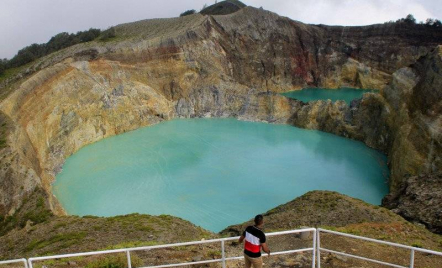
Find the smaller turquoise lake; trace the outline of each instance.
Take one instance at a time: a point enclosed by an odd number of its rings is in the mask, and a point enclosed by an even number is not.
[[[352,100],[362,98],[364,93],[368,93],[369,92],[374,93],[378,93],[378,90],[370,90],[350,88],[329,89],[321,88],[305,88],[305,89],[283,93],[281,94],[289,98],[296,99],[305,102],[320,100],[327,100],[329,99],[334,102],[340,100],[344,100],[348,104],[350,104]]]
[[[165,122],[102,140],[81,149],[67,159],[53,186],[53,192],[68,214],[82,216],[87,215],[110,216],[134,213],[141,213],[154,215],[167,214],[180,217],[211,231],[217,232],[231,225],[240,223],[313,190],[333,190],[375,204],[380,204],[382,199],[388,192],[387,182],[389,175],[386,156],[358,142],[324,132],[302,129],[291,126],[239,121],[235,119],[179,119]]]

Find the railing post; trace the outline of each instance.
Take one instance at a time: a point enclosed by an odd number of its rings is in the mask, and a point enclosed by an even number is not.
[[[32,264],[32,260],[30,259],[28,259],[28,268],[33,268]]]
[[[225,242],[223,239],[221,242],[222,258],[222,268],[226,268],[225,252]]]
[[[24,264],[24,267],[27,268],[28,268],[27,260],[26,259],[22,259]]]
[[[413,268],[414,268],[415,250],[413,249],[411,249],[410,262],[410,266],[408,267]]]
[[[313,232],[313,246],[312,261],[312,268],[315,268],[316,256],[316,234],[317,230],[315,229]]]
[[[316,231],[317,233],[316,238],[317,236],[317,241],[316,245],[317,249],[317,268],[321,268],[320,251],[320,231],[318,228]]]
[[[128,266],[128,268],[132,268],[131,264],[131,260],[130,251],[128,251],[130,250],[126,251]]]

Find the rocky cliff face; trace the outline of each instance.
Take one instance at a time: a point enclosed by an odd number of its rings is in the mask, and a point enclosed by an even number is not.
[[[389,151],[392,171],[395,179],[391,181],[392,193],[384,199],[384,205],[395,209],[398,213],[411,220],[423,223],[431,230],[442,234],[441,211],[440,207],[442,180],[440,173],[442,165],[442,66],[442,46],[440,46],[427,56],[420,59],[409,68],[401,69],[395,73],[391,86],[387,88],[385,95],[395,120],[390,123],[393,135],[393,141]],[[408,175],[413,175],[410,179]]]
[[[409,220],[424,224],[430,231],[437,233],[442,234],[442,210],[441,206],[442,202],[442,173],[427,174],[409,177],[401,186],[400,190],[387,196],[383,201],[384,206],[391,209],[398,214]]]
[[[427,56],[420,59],[414,64],[407,68],[403,68],[394,73],[392,82],[384,91],[384,96],[389,105],[388,107],[394,119],[390,124],[392,129],[392,145],[389,152],[392,171],[401,175],[408,174],[414,175],[424,173],[428,174],[438,171],[441,167],[442,115],[442,46],[440,46]],[[404,181],[403,180],[397,179],[391,183],[394,190]]]
[[[12,124],[7,148],[0,152],[2,169],[0,212],[11,214],[20,206],[22,198],[35,187],[41,186],[51,195],[51,184],[66,158],[82,147],[106,137],[174,118],[185,117],[236,117],[240,119],[292,124],[307,128],[322,130],[364,141],[370,146],[389,153],[393,173],[392,182],[393,187],[405,172],[422,172],[414,164],[427,163],[435,169],[441,168],[438,161],[412,160],[404,164],[398,150],[405,146],[402,137],[407,136],[406,140],[413,142],[421,129],[416,125],[412,136],[400,135],[398,119],[406,116],[400,112],[396,113],[395,103],[402,105],[402,97],[391,97],[407,95],[411,89],[422,90],[407,107],[417,111],[426,107],[427,101],[434,101],[433,97],[423,97],[419,94],[432,94],[433,83],[441,83],[437,71],[433,74],[424,71],[429,67],[424,59],[414,67],[406,67],[442,42],[442,33],[432,28],[412,32],[407,28],[412,26],[379,25],[363,27],[332,27],[308,25],[265,11],[247,7],[233,14],[222,16],[205,16],[198,14],[179,18],[143,21],[116,26],[117,38],[108,42],[92,42],[71,47],[48,56],[31,67],[34,73],[15,85],[15,90],[0,105],[0,109]],[[383,89],[382,95],[366,94],[363,99],[348,106],[341,102],[334,103],[322,101],[307,104],[286,98],[276,93],[301,88],[307,86],[335,87],[346,86]],[[435,159],[441,144],[436,141],[427,143],[435,134],[428,129],[423,132],[429,135],[427,139],[421,140],[420,155]],[[441,110],[427,110],[406,120],[412,125],[415,117],[424,122],[431,116],[432,127]],[[62,213],[55,199],[50,202],[53,212]],[[424,82],[424,73],[430,76]],[[414,76],[409,77],[407,72],[413,72]],[[421,35],[433,37],[421,39]]]

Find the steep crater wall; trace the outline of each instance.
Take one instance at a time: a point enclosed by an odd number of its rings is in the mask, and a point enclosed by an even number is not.
[[[66,158],[82,147],[103,138],[178,117],[236,117],[240,119],[278,123],[287,123],[302,127],[321,130],[363,141],[368,145],[389,154],[392,170],[391,184],[393,191],[406,173],[418,173],[428,170],[421,167],[431,166],[439,170],[440,163],[424,153],[440,149],[440,144],[435,136],[421,142],[433,144],[432,148],[422,148],[415,144],[422,151],[419,155],[418,168],[409,168],[397,154],[406,146],[394,145],[403,139],[398,122],[414,122],[418,115],[406,119],[406,113],[396,112],[395,102],[402,103],[403,92],[423,90],[428,91],[440,81],[439,72],[435,70],[434,79],[421,80],[433,61],[438,60],[437,56],[429,56],[410,68],[409,64],[432,50],[442,39],[441,32],[432,33],[434,38],[415,43],[413,34],[403,35],[404,29],[397,29],[388,24],[354,28],[305,25],[269,12],[247,7],[233,14],[222,16],[203,16],[198,14],[177,19],[144,21],[116,26],[116,32],[122,38],[106,43],[94,42],[75,46],[48,56],[38,63],[37,72],[17,85],[15,91],[1,103],[1,110],[10,121],[12,130],[0,164],[7,170],[2,181],[0,206],[2,214],[13,214],[26,194],[36,187],[42,187],[48,192],[52,211],[62,214],[62,210],[51,196],[51,184]],[[382,89],[382,95],[366,94],[363,99],[348,106],[341,102],[320,101],[307,104],[285,98],[277,93],[307,86],[335,87],[346,86]],[[422,107],[416,102],[407,106],[408,111]],[[440,112],[427,120],[435,123]],[[415,140],[408,135],[405,140],[414,144]],[[377,53],[383,57],[373,59],[373,53]],[[411,82],[407,72],[413,73]],[[424,106],[427,100],[422,99],[420,103]],[[388,59],[387,63],[380,62],[380,59]],[[14,155],[14,162],[7,159]]]

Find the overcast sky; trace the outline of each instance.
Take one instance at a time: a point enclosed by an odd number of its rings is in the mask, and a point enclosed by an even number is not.
[[[212,4],[215,0],[0,0],[0,58],[11,58],[20,49],[33,43],[45,43],[54,35],[61,32],[75,32],[88,29],[92,27],[104,29],[117,24],[151,18],[175,17],[185,10],[192,9],[200,10],[205,3]],[[266,9],[277,13],[306,23],[338,25],[363,25],[379,23],[404,17],[408,14],[413,14],[418,21],[425,21],[428,17],[442,19],[442,5],[441,0],[243,0],[245,4]]]

